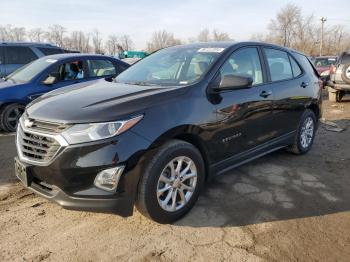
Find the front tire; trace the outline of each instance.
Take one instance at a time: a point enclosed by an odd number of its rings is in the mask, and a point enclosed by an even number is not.
[[[309,109],[307,109],[303,114],[301,118],[295,139],[294,144],[290,146],[286,149],[290,152],[298,155],[307,153],[311,148],[312,147],[316,131],[316,117],[313,111]]]
[[[0,113],[0,129],[1,129],[6,132],[15,132],[19,121],[20,116],[22,115],[26,107],[20,104],[9,104],[4,107]]]
[[[140,213],[159,223],[171,223],[179,219],[191,210],[197,200],[205,179],[205,169],[203,160],[199,151],[192,144],[179,140],[171,140],[163,145],[150,156],[144,170],[139,185],[136,206]]]

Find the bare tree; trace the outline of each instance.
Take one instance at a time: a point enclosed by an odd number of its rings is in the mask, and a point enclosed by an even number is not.
[[[164,30],[160,31],[157,31],[153,33],[150,42],[147,43],[147,49],[149,52],[153,52],[160,49],[167,47],[181,44],[181,42],[180,40],[175,38],[172,33],[170,33]]]
[[[217,29],[214,29],[213,32],[213,40],[216,41],[227,41],[231,40],[231,39],[228,34],[228,33],[223,32],[219,32]]]
[[[201,30],[198,35],[197,38],[198,41],[201,42],[207,42],[211,41],[210,37],[210,33],[209,29],[205,28],[206,29]]]
[[[11,32],[12,36],[12,40],[15,41],[24,41],[26,38],[26,29],[23,27],[16,27],[12,28]]]
[[[10,37],[10,33],[9,33],[12,27],[12,26],[8,24],[9,25],[0,26],[0,40],[3,41],[7,41],[11,40]]]
[[[39,42],[43,42],[44,40],[45,35],[45,31],[40,28],[33,28],[35,29],[31,29],[28,33],[28,37],[30,41]]]
[[[95,53],[98,54],[103,54],[102,45],[102,38],[98,29],[95,29],[91,34],[92,39],[92,43],[94,50]]]
[[[133,47],[133,42],[129,35],[125,34],[120,36],[120,46],[123,52],[124,51],[128,51],[132,49]]]
[[[71,43],[71,49],[79,51],[85,53],[89,52],[90,48],[90,38],[88,34],[86,34],[82,31],[72,31],[70,35]]]
[[[295,29],[297,25],[299,20],[301,20],[301,9],[297,6],[293,4],[289,4],[282,8],[281,10],[277,15],[276,19],[272,19],[268,27],[272,36],[275,37],[274,41],[278,42],[284,46],[290,47],[295,33]]]
[[[63,47],[63,43],[64,35],[66,31],[66,27],[65,29],[63,26],[56,24],[49,27],[47,33],[47,40],[52,43],[58,46]]]
[[[118,52],[120,48],[120,45],[118,41],[119,40],[117,36],[115,35],[109,35],[105,45],[105,48],[108,54],[111,55],[116,55]]]

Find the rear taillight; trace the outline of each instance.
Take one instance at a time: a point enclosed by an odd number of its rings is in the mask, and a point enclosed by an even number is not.
[[[330,68],[330,73],[336,73],[336,68],[337,70],[336,66],[332,65]]]

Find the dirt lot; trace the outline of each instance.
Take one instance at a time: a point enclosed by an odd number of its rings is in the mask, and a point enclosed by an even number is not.
[[[0,238],[0,261],[140,261],[154,260],[165,261],[265,261],[350,261],[350,96],[342,103],[334,104],[324,101],[324,117],[348,128],[342,132],[327,131],[323,125],[319,128],[314,147],[308,155],[296,156],[280,151],[245,165],[219,178],[207,187],[193,210],[184,219],[173,225],[159,225],[146,219],[136,212],[134,216],[126,219],[112,215],[68,211],[37,196],[22,187],[16,180],[13,173],[14,135],[0,137]]]

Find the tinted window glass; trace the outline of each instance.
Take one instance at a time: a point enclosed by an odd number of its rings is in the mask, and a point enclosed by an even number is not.
[[[76,80],[85,78],[85,76],[83,68],[83,61],[79,60],[75,61],[74,61],[58,65],[49,73],[47,77],[55,77],[57,82],[58,81],[63,81]]]
[[[314,63],[315,66],[318,67],[327,67],[335,64],[336,62],[336,58],[315,58]]]
[[[115,75],[116,73],[116,69],[112,62],[108,60],[101,59],[99,60],[87,60],[88,64],[89,76],[92,77],[99,77],[104,76]]]
[[[220,69],[221,77],[225,75],[234,75],[246,77],[251,77],[253,80],[253,85],[259,84],[263,83],[262,72],[261,65],[257,49],[255,48],[245,48],[237,51],[233,53]]]
[[[295,58],[290,57],[291,67],[292,65],[293,76],[296,77],[300,75],[301,75],[302,71],[299,66],[294,59]]]
[[[341,64],[349,64],[350,62],[350,54],[344,54],[341,61]]]
[[[59,54],[63,53],[63,50],[56,48],[46,48],[38,47],[38,48],[43,54],[47,56],[48,55]]]
[[[29,47],[17,46],[14,46],[10,47],[6,47],[6,63],[9,64],[26,64],[36,59],[37,59],[37,57]]]
[[[5,48],[1,46],[0,47],[0,64],[1,64],[5,63],[4,50]]]
[[[266,48],[265,47],[265,52],[268,64],[270,70],[271,78],[272,81],[277,81],[281,80],[290,79],[293,77],[291,66],[289,60],[288,55],[286,52],[274,49]]]

